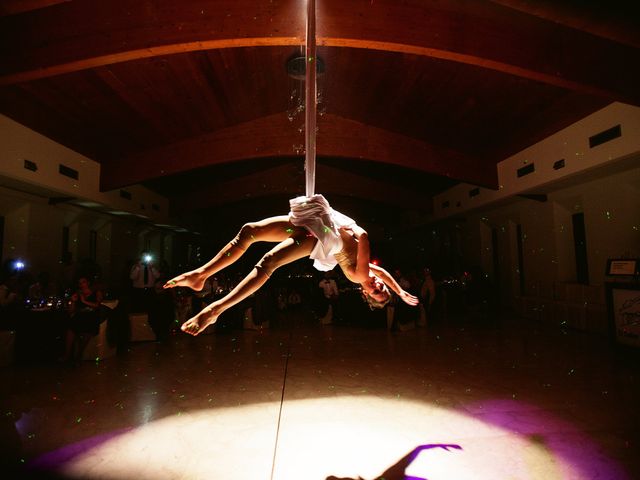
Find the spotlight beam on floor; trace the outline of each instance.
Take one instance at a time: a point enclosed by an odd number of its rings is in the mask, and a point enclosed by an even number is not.
[[[488,402],[480,416],[413,401],[364,395],[290,401],[283,404],[275,463],[272,448],[280,407],[280,402],[198,411],[164,418],[104,440],[97,445],[90,439],[47,454],[32,462],[31,468],[53,470],[69,478],[124,480],[130,478],[149,480],[184,478],[195,479],[225,478],[232,470],[235,479],[262,479],[270,477],[278,480],[351,479],[373,479],[388,471],[420,445],[454,445],[461,448],[431,448],[420,452],[407,466],[403,474],[412,478],[433,480],[510,478],[526,480],[559,480],[593,478],[626,478],[623,470],[613,461],[603,456],[595,444],[568,423],[554,418],[542,410],[508,401]],[[490,419],[500,416],[501,411],[523,412],[524,422],[512,424],[514,431],[497,424]]]

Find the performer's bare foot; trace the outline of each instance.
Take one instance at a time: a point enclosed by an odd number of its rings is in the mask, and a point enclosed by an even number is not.
[[[215,310],[216,309],[206,307],[199,313],[185,322],[181,327],[181,330],[194,336],[198,335],[210,325],[216,322],[219,315]]]
[[[163,287],[165,289],[179,287],[188,287],[195,291],[200,291],[203,289],[205,281],[206,281],[207,275],[197,270],[194,270],[177,276],[170,280],[165,283]]]

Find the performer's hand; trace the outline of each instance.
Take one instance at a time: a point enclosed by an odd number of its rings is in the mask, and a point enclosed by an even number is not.
[[[402,290],[399,296],[404,302],[412,306],[414,306],[418,305],[419,301],[419,299],[415,296],[409,293],[404,290]]]

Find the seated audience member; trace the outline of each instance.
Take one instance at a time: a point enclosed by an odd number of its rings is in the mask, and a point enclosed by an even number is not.
[[[14,274],[9,274],[0,284],[0,329],[5,330],[12,330],[16,328],[19,315],[23,305],[23,298],[20,292],[20,284],[18,276]]]
[[[55,296],[57,292],[54,284],[50,280],[49,272],[44,271],[39,273],[36,282],[29,286],[28,293],[28,297],[31,302],[36,302]]]
[[[20,296],[18,290],[18,280],[16,276],[10,276],[0,283],[0,307],[5,308],[14,305],[19,302]]]
[[[82,359],[85,348],[90,338],[98,334],[101,318],[100,311],[103,295],[101,291],[91,286],[87,278],[81,277],[78,282],[78,290],[72,294],[71,298],[67,305],[68,323],[65,339],[65,351],[61,360],[74,363],[79,363]]]

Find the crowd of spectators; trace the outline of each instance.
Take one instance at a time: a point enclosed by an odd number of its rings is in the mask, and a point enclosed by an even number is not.
[[[128,266],[125,284],[114,287],[102,283],[99,267],[94,262],[84,261],[66,268],[60,278],[52,278],[48,271],[35,274],[18,261],[10,260],[4,263],[0,279],[0,330],[17,330],[28,336],[38,325],[30,326],[35,312],[55,312],[58,323],[62,325],[58,337],[60,361],[78,362],[90,337],[97,334],[101,322],[110,321],[110,341],[119,346],[126,345],[130,339],[130,314],[146,314],[157,341],[166,341],[195,312],[229,292],[238,281],[238,275],[221,271],[207,280],[202,291],[194,292],[185,288],[163,289],[163,285],[175,272],[164,262],[156,263],[151,255],[145,252]],[[409,323],[423,327],[439,314],[445,316],[452,305],[468,304],[469,308],[477,308],[487,302],[488,292],[484,275],[477,269],[456,276],[434,279],[428,266],[419,270],[394,268],[394,275],[401,287],[419,296],[421,302],[418,309],[392,299],[385,313],[386,320],[378,313],[369,311],[361,299],[359,290],[338,271],[322,273],[309,268],[297,267],[276,272],[266,287],[237,306],[222,319],[220,328],[238,328],[247,327],[246,312],[251,308],[251,322],[255,327],[295,310],[308,312],[320,324],[352,324],[378,318],[394,331]],[[105,300],[112,302],[109,309],[104,307]],[[464,302],[458,302],[458,295],[464,296]]]

